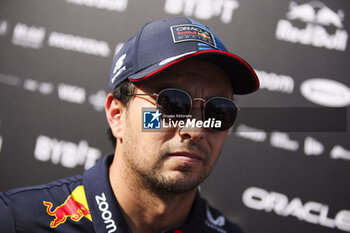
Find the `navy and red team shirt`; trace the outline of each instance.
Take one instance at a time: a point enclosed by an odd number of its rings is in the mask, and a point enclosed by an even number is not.
[[[44,233],[48,232],[83,233],[131,233],[111,188],[109,181],[108,170],[113,159],[113,155],[107,155],[94,166],[81,175],[76,176],[64,179],[43,185],[24,188],[20,188],[0,193],[0,233]],[[188,219],[184,225],[178,229],[170,229],[163,232],[166,233],[240,233],[242,232],[237,225],[228,221],[220,212],[209,206],[207,202],[197,194]]]

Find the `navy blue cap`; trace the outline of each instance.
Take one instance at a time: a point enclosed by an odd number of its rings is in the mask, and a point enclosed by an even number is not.
[[[259,80],[252,67],[245,61],[241,58],[227,51],[226,47],[222,43],[213,33],[209,28],[201,24],[190,18],[181,17],[177,18],[172,18],[155,21],[146,24],[133,36],[127,41],[115,57],[111,71],[110,84],[110,91],[112,91],[118,84],[127,79],[134,82],[140,81],[148,78],[177,63],[186,59],[200,59],[215,63],[223,68],[231,78],[233,85],[234,94],[247,94],[256,91],[259,87]]]

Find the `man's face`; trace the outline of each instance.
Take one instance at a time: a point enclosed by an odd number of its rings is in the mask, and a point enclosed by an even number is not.
[[[148,187],[154,190],[174,192],[186,192],[194,189],[208,176],[214,165],[218,157],[227,135],[227,131],[217,132],[207,129],[171,128],[157,132],[142,132],[142,108],[154,107],[155,100],[149,96],[142,96],[142,98],[135,97],[130,103],[124,122],[124,132],[122,140],[122,145],[117,145],[123,147],[123,155],[127,169],[134,176],[138,177],[141,182]],[[195,60],[181,62],[158,76],[142,82],[138,86],[136,93],[157,93],[161,90],[167,88],[177,88],[186,91],[193,98],[201,98],[207,100],[211,97],[216,96],[221,96],[232,98],[232,85],[227,75],[220,67],[208,62]],[[202,101],[193,101],[191,116],[203,120],[201,110]]]

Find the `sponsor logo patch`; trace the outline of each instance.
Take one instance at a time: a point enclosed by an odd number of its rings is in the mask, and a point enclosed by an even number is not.
[[[50,228],[56,228],[61,224],[65,223],[68,218],[78,223],[83,217],[85,217],[92,221],[91,215],[88,206],[86,199],[84,188],[81,184],[75,189],[73,191],[67,198],[63,204],[55,208],[56,209],[52,211],[53,203],[47,201],[43,201],[43,203],[46,207],[46,212],[51,216],[56,217],[50,224]]]
[[[124,65],[123,67],[124,61],[125,57],[126,59],[127,54],[123,54],[123,55],[119,57],[119,58],[115,64],[114,71],[113,69],[113,73],[112,84],[118,76],[124,71],[126,70],[126,66]]]
[[[186,24],[182,25],[177,25],[170,27],[172,34],[174,43],[177,43],[189,41],[196,41],[204,43],[214,48],[217,48],[215,40],[213,34],[207,30],[198,26],[190,24]]]

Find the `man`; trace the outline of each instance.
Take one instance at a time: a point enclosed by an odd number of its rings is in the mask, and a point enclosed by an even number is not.
[[[242,232],[236,224],[230,222],[200,197],[198,186],[207,177],[214,166],[229,130],[234,122],[238,108],[232,100],[233,94],[245,94],[253,92],[258,89],[259,83],[256,75],[251,67],[239,57],[228,52],[222,43],[208,28],[189,18],[173,18],[148,23],[127,42],[116,56],[111,72],[110,85],[111,92],[107,97],[105,109],[111,132],[116,143],[114,154],[106,156],[93,167],[81,175],[40,186],[16,189],[0,194],[0,232],[131,232],[135,233],[188,232]]]

